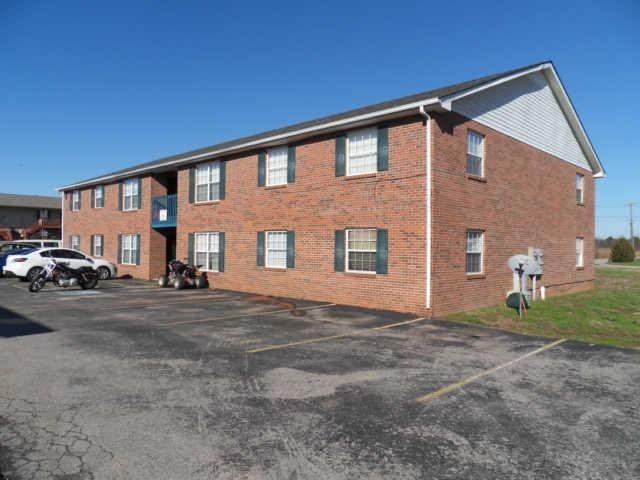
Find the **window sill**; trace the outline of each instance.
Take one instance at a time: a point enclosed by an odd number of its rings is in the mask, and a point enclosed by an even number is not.
[[[579,271],[583,270],[586,268],[583,266],[576,266],[576,270]]]
[[[120,210],[121,212],[126,213],[137,212],[141,210],[140,208],[137,208],[133,209],[124,209]]]
[[[369,172],[371,173],[366,173],[355,175],[345,175],[343,178],[346,180],[354,180],[367,178],[371,178],[377,176],[378,172]]]
[[[216,205],[222,202],[220,201],[222,200],[213,200],[211,201],[194,202],[193,205],[195,206],[199,206]]]
[[[138,266],[138,264],[128,263],[120,263],[116,265],[129,266]]]
[[[469,280],[481,279],[485,279],[486,278],[486,274],[482,273],[475,273],[473,274],[467,274],[466,277]]]
[[[263,270],[267,271],[282,272],[286,272],[288,268],[284,267],[271,267],[265,266],[264,268],[263,266]]]
[[[584,207],[585,205],[585,203],[583,202],[577,202],[577,204],[576,202],[577,206]]]
[[[278,189],[287,188],[288,184],[279,184],[277,185],[265,185],[265,190],[271,190]]]
[[[487,183],[487,178],[483,176],[479,176],[471,174],[466,174],[468,180],[471,180],[482,183]]]
[[[348,276],[361,277],[363,276],[368,277],[374,277],[378,274],[376,272],[362,271],[345,271],[344,274]]]

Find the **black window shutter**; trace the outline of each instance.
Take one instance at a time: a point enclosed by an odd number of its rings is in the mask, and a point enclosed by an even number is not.
[[[141,259],[141,254],[140,256],[141,250],[141,237],[138,233],[136,236],[136,249],[135,253],[136,257],[136,262],[135,260],[136,265],[140,265]]]
[[[81,208],[82,192],[81,190],[78,190],[78,210],[82,209]]]
[[[381,274],[388,274],[388,230],[384,229],[377,229],[377,245],[376,268],[376,273]]]
[[[265,262],[265,257],[264,259],[265,254],[264,249],[265,232],[257,232],[257,266],[264,266]]]
[[[90,240],[90,256],[94,256],[95,254],[95,246],[94,239],[95,235],[91,235]]]
[[[68,237],[68,248],[72,248],[72,237],[74,236],[70,235]]]
[[[95,208],[96,207],[95,202],[95,191],[97,187],[93,187],[91,190],[91,208]]]
[[[335,176],[344,176],[346,173],[346,135],[341,135],[336,137],[335,144]]]
[[[69,210],[72,211],[73,209],[73,191],[69,192],[65,192],[65,195],[67,195],[69,202]]]
[[[258,155],[258,187],[265,186],[266,170],[266,153],[261,151]]]
[[[141,209],[142,207],[142,179],[140,178],[138,178],[138,209]]]
[[[225,232],[219,232],[218,236],[219,242],[219,264],[218,271],[220,272],[224,272],[225,247]]]
[[[117,240],[117,263],[120,264],[122,263],[122,235],[118,233]]]
[[[123,210],[123,184],[121,181],[118,185],[118,200],[119,210]]]
[[[379,127],[377,133],[377,171],[385,171],[389,169],[388,162],[388,127]]]
[[[296,146],[289,146],[288,149],[287,175],[287,183],[293,183],[295,180],[296,156]]]
[[[220,200],[224,200],[226,193],[226,163],[228,162],[222,161],[221,161],[219,165],[220,182],[219,187],[219,196]]]
[[[295,268],[295,231],[287,231],[287,251],[286,264],[287,268]]]
[[[344,271],[345,267],[345,230],[335,230],[335,252],[334,267],[335,271]]]
[[[188,188],[189,203],[194,203],[195,199],[195,183],[196,171],[196,167],[190,167],[189,170],[189,190]]]
[[[189,233],[188,236],[188,253],[187,257],[188,259],[188,263],[193,265],[194,263],[194,233]]]

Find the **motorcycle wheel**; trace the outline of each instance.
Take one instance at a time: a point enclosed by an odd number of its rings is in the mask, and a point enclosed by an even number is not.
[[[46,282],[46,279],[42,278],[36,278],[30,283],[29,287],[29,291],[33,293],[36,293],[41,290]]]
[[[37,279],[38,275],[44,270],[40,267],[33,267],[27,272],[26,279],[31,282],[32,282]]]
[[[175,279],[174,280],[174,288],[178,290],[183,289],[185,286],[185,280],[184,276],[180,275],[176,275]]]
[[[168,287],[169,283],[169,280],[167,275],[163,275],[159,277],[158,281],[158,285],[163,288]]]
[[[86,280],[87,281],[80,282],[80,285],[82,289],[91,289],[95,288],[98,282],[98,278],[97,275],[87,275]]]
[[[197,276],[195,279],[194,283],[196,288],[198,289],[207,288],[208,284],[208,283],[207,279],[203,276]]]

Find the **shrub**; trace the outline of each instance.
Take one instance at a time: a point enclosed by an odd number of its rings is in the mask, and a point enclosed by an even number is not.
[[[611,262],[633,262],[635,259],[635,252],[633,247],[630,241],[625,238],[621,237],[615,241],[611,249]]]

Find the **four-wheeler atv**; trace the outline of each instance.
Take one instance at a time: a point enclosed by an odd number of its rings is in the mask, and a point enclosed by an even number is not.
[[[167,287],[172,286],[176,289],[182,289],[186,287],[204,288],[208,288],[208,281],[206,273],[197,276],[197,271],[202,265],[194,265],[176,260],[172,260],[168,265],[168,274],[161,276],[158,280],[159,287]]]

